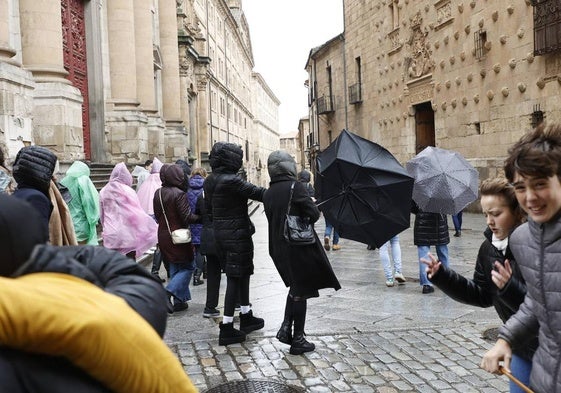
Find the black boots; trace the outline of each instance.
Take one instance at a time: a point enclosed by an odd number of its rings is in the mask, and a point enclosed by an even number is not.
[[[193,276],[193,286],[196,286],[204,284],[204,282],[205,281],[201,280],[202,271],[201,270],[197,268],[194,273]]]
[[[284,320],[280,328],[276,335],[276,338],[281,342],[288,345],[291,345],[293,341],[292,332],[292,321],[290,321]]]
[[[238,330],[233,327],[233,323],[222,323],[222,321],[219,325],[220,330],[219,337],[219,345],[224,346],[232,344],[244,342],[246,339],[246,333],[242,331]]]
[[[264,319],[260,318],[254,317],[251,309],[248,313],[244,314],[240,313],[240,330],[246,333],[249,333],[256,330],[262,329],[264,326]]]
[[[315,350],[315,345],[307,341],[304,336],[304,332],[295,333],[289,352],[293,355],[300,355],[306,352],[310,352]]]

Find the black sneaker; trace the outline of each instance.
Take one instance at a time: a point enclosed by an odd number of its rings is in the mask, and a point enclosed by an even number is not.
[[[422,290],[422,294],[426,294],[433,293],[434,291],[434,287],[430,285],[423,285]]]
[[[189,306],[187,302],[182,302],[178,301],[176,302],[177,299],[174,299],[173,310],[174,312],[178,312],[182,311],[187,310]]]
[[[220,316],[220,312],[215,308],[208,308],[206,306],[203,312],[203,317],[206,318],[215,318]]]

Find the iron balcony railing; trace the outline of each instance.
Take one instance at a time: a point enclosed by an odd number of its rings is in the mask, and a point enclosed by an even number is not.
[[[360,103],[362,102],[361,85],[360,83],[355,83],[349,87],[349,100],[350,104],[355,104]]]
[[[330,113],[334,111],[333,107],[333,103],[332,96],[328,95],[320,96],[317,100],[317,108],[318,114],[325,114]]]
[[[561,0],[531,0],[534,10],[533,21],[534,19],[534,55],[541,55],[561,50]]]

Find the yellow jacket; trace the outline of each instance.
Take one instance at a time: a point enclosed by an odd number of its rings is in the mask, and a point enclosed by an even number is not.
[[[197,391],[175,356],[149,324],[120,298],[105,292],[93,284],[70,275],[55,273],[33,273],[13,279],[0,277],[0,345],[31,352],[64,357],[115,392],[191,393]]]

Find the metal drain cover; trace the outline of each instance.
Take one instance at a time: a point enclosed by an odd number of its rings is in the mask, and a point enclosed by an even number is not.
[[[497,341],[498,337],[498,332],[499,328],[489,328],[482,333],[482,338],[486,341],[491,343],[495,343]]]
[[[274,393],[303,393],[302,389],[282,383],[273,381],[263,380],[242,380],[238,381],[233,381],[225,383],[212,387],[205,391],[205,393],[251,393],[255,392]]]

